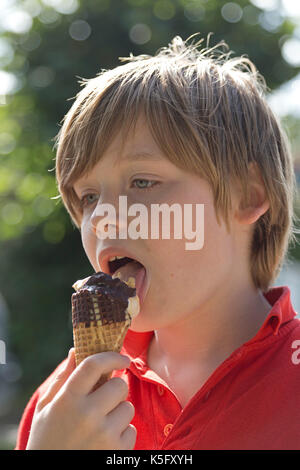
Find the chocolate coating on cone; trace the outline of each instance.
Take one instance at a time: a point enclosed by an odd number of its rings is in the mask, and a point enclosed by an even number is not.
[[[82,286],[80,290],[72,295],[72,316],[73,328],[80,323],[84,323],[87,327],[100,321],[103,325],[113,323],[125,321],[129,297],[134,297],[136,294],[136,289],[130,287],[118,278],[113,279],[111,276],[102,272],[99,272],[89,277],[86,283]]]

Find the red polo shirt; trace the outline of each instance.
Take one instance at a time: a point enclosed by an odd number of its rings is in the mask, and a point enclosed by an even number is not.
[[[272,308],[261,328],[255,336],[232,353],[214,372],[183,409],[170,388],[147,365],[147,351],[153,332],[141,333],[128,332],[122,352],[130,356],[132,360],[130,368],[122,372],[115,372],[115,376],[121,376],[129,385],[129,399],[135,406],[135,415],[132,423],[137,429],[137,439],[135,449],[169,450],[220,449],[300,449],[300,322],[290,302],[290,291],[288,287],[274,287],[264,294]],[[27,442],[33,414],[39,395],[49,385],[57,370],[36,391],[27,405],[20,424],[16,449],[25,449]]]

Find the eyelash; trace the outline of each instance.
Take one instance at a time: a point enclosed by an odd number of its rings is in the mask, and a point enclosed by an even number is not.
[[[87,207],[86,206],[86,205],[90,205],[89,204],[87,200],[88,197],[91,196],[95,196],[95,194],[93,193],[89,193],[85,195],[80,199],[80,204],[81,208]],[[91,202],[90,204],[92,204]]]
[[[149,183],[153,183],[151,187],[141,188],[137,188],[137,189],[149,191],[150,190],[160,182],[157,181],[144,179],[142,178],[137,178],[139,179],[134,179],[132,182],[132,184],[137,181],[147,181]]]
[[[132,184],[137,181],[147,181],[147,183],[153,183],[151,187],[139,188],[137,188],[137,189],[145,191],[149,191],[153,189],[153,187],[159,184],[161,184],[157,181],[144,179],[143,178],[139,178],[132,181]],[[80,204],[82,208],[86,206],[86,204],[89,205],[87,198],[91,196],[95,196],[97,194],[93,193],[89,193],[85,195],[80,199]],[[94,201],[90,203],[93,204]]]

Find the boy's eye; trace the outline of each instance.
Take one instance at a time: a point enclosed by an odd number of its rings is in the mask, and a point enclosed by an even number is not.
[[[154,186],[160,183],[159,182],[145,179],[136,179],[132,181],[132,183],[137,189],[144,190],[151,190],[153,186]],[[88,207],[96,203],[99,197],[99,195],[95,193],[89,193],[87,194],[82,196],[80,200],[81,209],[82,208]]]
[[[136,179],[132,181],[132,185],[133,184],[137,183],[136,184],[137,189],[150,189],[158,183],[157,181],[153,181],[145,179]]]
[[[81,205],[81,207],[85,207],[94,204],[97,200],[99,196],[96,194],[91,193],[83,196],[80,201]]]

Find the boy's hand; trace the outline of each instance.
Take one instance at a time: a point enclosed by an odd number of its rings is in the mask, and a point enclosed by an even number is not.
[[[128,358],[114,352],[107,352],[96,354],[87,358],[75,369],[74,349],[71,348],[65,367],[58,375],[53,383],[37,403],[27,447],[27,450],[42,449],[81,449],[85,450],[94,449],[132,450],[135,444],[136,436],[136,429],[130,423],[134,415],[134,407],[130,402],[125,401],[128,393],[128,387],[124,380],[116,377],[111,379],[92,393],[93,387],[97,382],[101,374],[129,367],[130,362]]]

